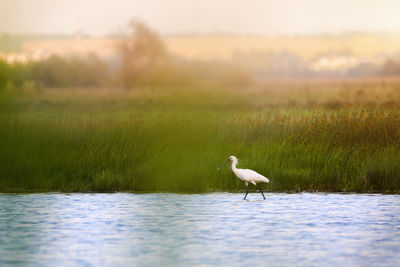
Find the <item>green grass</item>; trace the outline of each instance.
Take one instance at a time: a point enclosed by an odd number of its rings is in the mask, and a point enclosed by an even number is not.
[[[290,104],[255,106],[254,100],[268,99],[268,94],[249,95],[242,92],[194,89],[164,90],[147,89],[130,92],[115,90],[45,90],[38,93],[25,93],[11,104],[0,105],[0,192],[52,191],[148,191],[181,192],[235,191],[244,189],[243,183],[235,177],[228,166],[218,172],[217,167],[230,155],[236,155],[240,160],[239,167],[253,169],[269,178],[271,183],[263,186],[267,191],[313,191],[400,192],[400,118],[398,108],[363,105],[350,106],[345,103],[338,108],[330,109],[323,105],[313,105],[309,107]]]

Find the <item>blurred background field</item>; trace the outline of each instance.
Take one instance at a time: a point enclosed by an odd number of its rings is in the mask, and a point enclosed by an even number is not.
[[[216,34],[207,34],[197,35],[193,34],[171,35],[162,36],[168,50],[175,59],[180,61],[191,60],[199,63],[230,64],[247,72],[259,79],[273,78],[308,77],[360,77],[399,74],[400,46],[400,35],[387,33],[371,33],[356,32],[352,33],[311,35],[277,36]],[[53,55],[64,56],[83,55],[92,54],[109,63],[112,70],[118,67],[118,56],[116,48],[123,38],[122,34],[106,37],[75,36],[33,35],[12,35],[2,34],[0,38],[0,58],[12,62],[24,62],[34,60],[42,60]]]

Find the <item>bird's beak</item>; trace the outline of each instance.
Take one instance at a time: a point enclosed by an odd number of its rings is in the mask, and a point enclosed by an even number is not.
[[[218,170],[219,171],[228,161],[229,163],[229,159],[225,161],[218,167],[217,171]]]

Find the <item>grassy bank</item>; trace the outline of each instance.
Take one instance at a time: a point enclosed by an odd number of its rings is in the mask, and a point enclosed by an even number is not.
[[[232,173],[228,166],[217,173],[217,166],[230,155],[236,155],[240,160],[239,167],[253,169],[270,178],[271,183],[263,187],[268,191],[365,191],[400,192],[400,121],[399,104],[394,101],[400,90],[398,80],[383,84],[375,81],[343,82],[321,82],[315,83],[272,83],[250,90],[223,91],[218,88],[145,89],[126,92],[120,90],[104,89],[83,90],[75,89],[56,90],[46,89],[39,92],[25,92],[0,112],[0,191],[7,192],[30,191],[146,191],[201,192],[223,190],[242,190],[244,186]]]

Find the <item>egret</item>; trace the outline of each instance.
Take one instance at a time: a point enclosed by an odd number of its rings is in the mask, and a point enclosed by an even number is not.
[[[230,156],[224,163],[222,163],[218,170],[220,170],[223,165],[230,161],[231,161],[232,165],[231,166],[234,173],[239,179],[245,182],[246,188],[246,193],[244,198],[245,200],[248,194],[248,183],[253,183],[251,184],[255,185],[262,195],[264,199],[266,199],[263,192],[261,188],[257,183],[263,182],[264,183],[269,183],[269,179],[258,173],[252,170],[248,169],[239,169],[235,167],[238,163],[238,159],[234,156]]]

